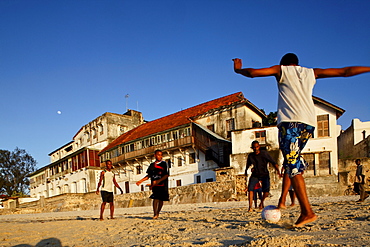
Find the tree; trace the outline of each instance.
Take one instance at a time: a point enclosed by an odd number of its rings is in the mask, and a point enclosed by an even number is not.
[[[14,151],[2,150],[0,148],[0,193],[5,193],[9,196],[11,196],[27,194],[29,186],[29,180],[27,177],[29,174],[35,171],[37,162],[24,150],[17,147]]]
[[[272,126],[277,125],[277,112],[270,112],[267,116],[267,118],[263,119],[263,126]],[[262,108],[261,110],[265,113],[265,112]]]

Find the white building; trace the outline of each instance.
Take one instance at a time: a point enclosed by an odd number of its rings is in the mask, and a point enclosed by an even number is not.
[[[337,119],[344,113],[344,110],[332,104],[317,97],[313,97],[317,116],[317,125],[313,136],[308,142],[302,153],[304,158],[310,165],[308,169],[305,173],[305,176],[313,176],[338,175],[338,163],[337,138],[340,132],[340,127],[337,123]],[[236,170],[239,174],[243,174],[245,171],[247,153],[252,152],[251,145],[252,141],[257,140],[260,142],[261,146],[270,151],[278,163],[282,164],[282,157],[279,151],[278,136],[278,131],[277,127],[266,127],[262,128],[257,128],[233,131],[231,140],[233,145],[232,144],[231,166],[236,168]]]
[[[117,137],[131,129],[144,123],[141,112],[130,110],[124,114],[105,113],[82,127],[80,129],[73,138],[73,140],[54,151],[49,154],[51,163],[39,169],[30,175],[30,191],[31,197],[41,198],[40,196],[49,197],[66,193],[85,193],[97,190],[96,189],[98,173],[100,172],[100,163],[98,153],[101,150]]]
[[[342,159],[348,158],[352,158],[370,157],[370,121],[366,122],[362,122],[358,119],[353,119],[350,127],[349,127],[344,131],[341,132],[338,138],[338,146],[339,158]]]
[[[154,161],[154,151],[158,149],[162,150],[164,158],[171,164],[169,182],[170,187],[215,181],[215,173],[214,169],[229,166],[229,156],[231,152],[231,145],[230,138],[233,131],[241,129],[246,129],[261,125],[262,119],[266,117],[264,113],[250,102],[239,92],[198,105],[141,125],[119,137],[100,152],[101,162],[111,160],[118,171],[117,181],[126,193],[148,190],[145,185],[138,187],[135,183],[146,175],[146,171],[150,163]]]

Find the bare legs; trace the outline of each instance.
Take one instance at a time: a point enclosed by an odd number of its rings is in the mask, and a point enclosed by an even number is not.
[[[252,209],[253,201],[254,191],[248,191],[248,195],[249,207],[248,212],[252,212],[253,211]],[[259,207],[259,209],[263,209],[264,207],[264,202],[267,197],[268,197],[269,193],[270,192],[263,192],[263,194]],[[257,206],[257,201],[256,203],[256,208]]]
[[[298,174],[290,179],[297,198],[299,202],[301,210],[301,214],[300,216],[294,225],[296,227],[300,227],[308,223],[315,221],[317,217],[313,211],[309,202],[308,198],[304,179],[302,175],[303,174]]]
[[[101,204],[100,215],[100,220],[104,220],[103,216],[106,204],[106,202],[104,202]],[[114,204],[112,201],[110,204],[109,202],[110,208],[110,218],[113,219],[114,219],[113,214],[114,216]]]
[[[249,207],[248,212],[252,212],[253,211],[252,209],[253,201],[254,191],[248,191],[248,193]]]
[[[288,174],[286,172],[283,177],[282,190],[282,192],[279,200],[278,207],[279,208],[283,209],[286,208],[286,197],[289,191],[289,189],[291,185],[291,181]]]
[[[159,214],[163,206],[163,201],[162,201],[158,199],[154,199],[153,202],[153,210],[154,214],[153,219],[157,219],[159,216]]]

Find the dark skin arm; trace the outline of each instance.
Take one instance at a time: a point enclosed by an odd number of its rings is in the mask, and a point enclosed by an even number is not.
[[[349,66],[351,67],[335,68],[330,68],[326,69],[314,68],[315,78],[318,79],[322,78],[341,77],[348,77],[370,72],[370,67],[366,66]],[[243,75],[250,78],[258,77],[262,77],[273,76],[279,81],[281,74],[281,69],[280,65],[276,65],[268,68],[255,69],[251,68],[246,68],[242,69],[242,60],[238,58],[233,59],[234,63],[234,71],[239,74]]]
[[[281,73],[281,69],[279,65],[277,65],[267,68],[254,69],[252,68],[246,68],[242,69],[242,60],[238,58],[234,58],[236,59],[233,59],[234,63],[234,71],[237,73],[245,76],[251,78],[257,77],[261,77],[274,76],[277,80],[280,79]]]
[[[104,172],[101,172],[99,181],[97,187],[96,194],[99,194],[99,189],[101,185],[102,181],[104,177]]]
[[[113,182],[116,187],[120,190],[121,194],[123,194],[123,191],[120,187],[116,181],[115,177],[113,177]]]
[[[364,73],[370,72],[370,67],[362,66],[353,66],[349,67],[339,68],[335,68],[323,69],[315,68],[314,71],[316,78],[317,79],[321,78],[340,77],[348,77],[358,75]]]

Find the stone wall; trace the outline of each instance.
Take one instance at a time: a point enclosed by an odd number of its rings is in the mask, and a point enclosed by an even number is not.
[[[170,197],[170,201],[164,204],[182,204],[212,202],[223,202],[233,200],[247,200],[245,193],[247,182],[247,177],[243,175],[235,175],[235,170],[232,168],[221,168],[216,170],[216,182],[209,182],[176,187],[169,189]],[[41,197],[40,200],[21,204],[16,201],[9,200],[4,204],[5,209],[0,210],[0,214],[18,214],[48,212],[74,211],[85,210],[99,210],[101,203],[101,197],[92,192],[83,194],[75,193],[64,194],[47,198]],[[324,177],[314,177],[306,178],[306,185],[309,196],[333,196],[342,195],[347,185],[341,185],[338,181],[337,176],[326,176]],[[115,207],[120,208],[149,206],[153,203],[149,197],[152,191],[143,191],[141,192],[115,195]],[[273,196],[279,196],[281,188],[281,180],[273,172],[271,175],[271,192]],[[370,158],[367,162],[367,168],[370,163]]]
[[[356,167],[355,161],[356,159],[352,158],[354,159],[340,159],[339,162],[339,183],[343,186],[347,187],[349,185],[353,185],[357,166]],[[368,187],[370,184],[370,158],[360,158],[363,165],[365,169],[366,186]]]

